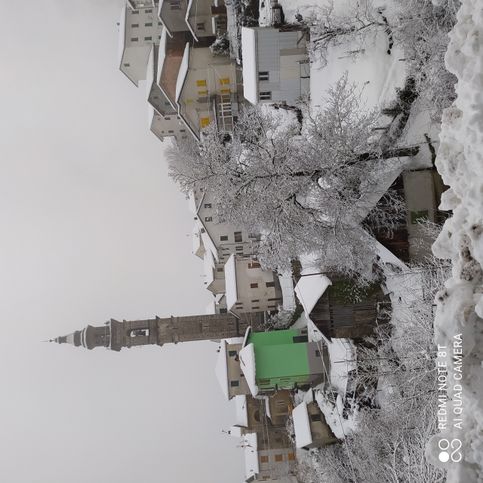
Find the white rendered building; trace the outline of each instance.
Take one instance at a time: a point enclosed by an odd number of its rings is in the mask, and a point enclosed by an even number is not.
[[[119,30],[119,57],[120,69],[137,87],[140,80],[146,80],[146,71],[149,57],[151,50],[153,44],[158,44],[161,36],[162,24],[157,15],[156,7],[150,6],[135,10],[127,5],[122,9]]]
[[[238,315],[242,313],[246,313],[264,311],[275,311],[278,306],[282,304],[282,294],[279,283],[278,278],[274,272],[267,270],[262,270],[259,263],[253,260],[241,259],[235,255],[231,255],[225,265],[226,302],[228,311]]]
[[[200,131],[211,123],[215,121],[220,131],[231,131],[238,115],[237,74],[235,63],[229,57],[213,55],[209,47],[191,46],[190,43],[186,43],[182,61],[179,69],[176,86],[176,99],[179,114],[189,126],[195,137],[199,139]]]
[[[178,142],[184,140],[190,135],[186,126],[181,121],[176,113],[169,115],[163,116],[156,111],[150,104],[148,107],[148,126],[151,132],[158,137],[159,141],[163,141],[167,138],[172,138]]]
[[[244,97],[252,104],[277,102],[281,103],[294,104],[303,95],[310,92],[310,66],[306,46],[307,42],[305,32],[298,30],[289,31],[268,27],[242,27],[242,49]]]

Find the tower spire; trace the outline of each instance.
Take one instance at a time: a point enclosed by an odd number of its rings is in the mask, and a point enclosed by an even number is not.
[[[146,345],[162,345],[166,343],[174,343],[199,340],[216,340],[242,336],[249,325],[255,330],[261,326],[264,320],[264,312],[245,313],[238,317],[232,314],[217,314],[162,318],[156,317],[152,319],[125,321],[119,321],[112,319],[103,326],[93,326],[89,325],[85,328],[64,336],[59,337],[50,340],[60,344],[67,343],[89,349],[97,347],[106,347],[118,352],[121,348]]]

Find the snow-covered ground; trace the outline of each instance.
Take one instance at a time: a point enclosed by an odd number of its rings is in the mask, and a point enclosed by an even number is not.
[[[437,343],[445,347],[446,357],[440,357],[441,363],[447,363],[449,389],[448,396],[454,400],[448,400],[449,416],[448,430],[431,441],[427,452],[448,469],[448,482],[470,482],[483,481],[483,373],[482,369],[483,343],[483,177],[483,4],[481,0],[462,0],[462,6],[458,14],[458,22],[450,35],[450,43],[446,57],[447,68],[459,78],[456,90],[458,96],[454,104],[444,112],[440,142],[436,163],[445,183],[451,187],[443,196],[442,209],[453,210],[453,215],[446,223],[433,249],[436,256],[452,259],[452,276],[438,296],[435,324],[435,338]],[[461,394],[463,403],[462,415],[463,421],[461,430],[454,424],[458,415],[452,413]],[[452,442],[455,448],[461,440],[462,448],[453,454],[445,451],[443,438]],[[458,333],[462,339],[463,364],[461,373],[458,361]],[[462,455],[461,462],[451,463]]]

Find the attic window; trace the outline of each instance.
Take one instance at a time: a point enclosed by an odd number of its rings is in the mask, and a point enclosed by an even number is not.
[[[259,72],[258,77],[260,82],[261,81],[268,81],[269,79],[269,72],[265,71],[263,72]]]

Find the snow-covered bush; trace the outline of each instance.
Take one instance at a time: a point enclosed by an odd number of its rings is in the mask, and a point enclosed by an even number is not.
[[[216,39],[210,47],[210,49],[213,55],[222,56],[229,56],[230,52],[230,46],[228,36],[227,32],[217,35]]]

